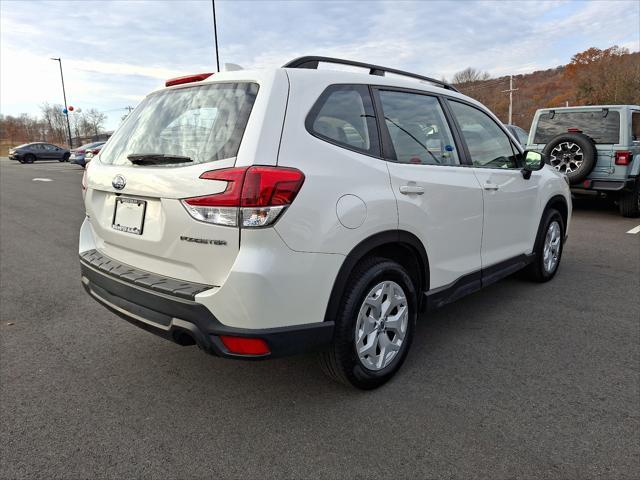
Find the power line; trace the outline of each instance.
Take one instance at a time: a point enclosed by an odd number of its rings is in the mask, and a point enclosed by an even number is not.
[[[480,84],[475,84],[477,85],[467,87],[459,85],[458,88],[468,91],[472,91],[485,88],[494,87],[504,82],[506,80],[504,79],[493,79],[495,80],[491,80],[485,81]]]

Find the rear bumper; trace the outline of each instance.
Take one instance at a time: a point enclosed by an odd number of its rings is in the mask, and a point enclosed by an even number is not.
[[[247,329],[230,327],[221,323],[205,306],[197,302],[186,293],[188,287],[181,289],[180,295],[163,293],[157,289],[134,282],[136,275],[123,276],[122,272],[113,274],[102,270],[86,258],[86,254],[80,257],[83,286],[89,295],[108,309],[134,325],[171,341],[184,345],[196,344],[208,353],[222,357],[246,359],[262,359],[282,357],[319,349],[328,344],[333,336],[333,322],[325,322],[266,329]],[[269,354],[256,356],[235,354],[228,351],[220,340],[219,335],[259,338],[266,342],[270,350]],[[195,284],[195,291],[200,284]]]
[[[578,194],[582,193],[599,192],[616,192],[633,190],[637,179],[636,177],[630,177],[626,179],[616,180],[609,180],[589,179],[578,185],[571,187],[571,191]]]

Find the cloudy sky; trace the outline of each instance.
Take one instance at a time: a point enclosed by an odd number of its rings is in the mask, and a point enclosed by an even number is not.
[[[567,63],[573,54],[591,47],[606,48],[615,44],[640,51],[640,0],[572,1],[421,1],[415,2],[393,1],[230,1],[216,0],[221,64],[234,62],[246,68],[278,66],[295,57],[310,54],[342,57],[404,69],[439,78],[471,66],[489,71],[492,76],[529,72]],[[37,113],[42,102],[62,103],[58,65],[49,57],[62,57],[69,104],[86,109],[95,108],[108,114],[108,128],[117,126],[126,106],[134,106],[146,93],[162,85],[165,78],[215,69],[211,4],[210,0],[190,1],[171,0],[127,1],[1,1],[0,6],[0,110],[2,114]]]

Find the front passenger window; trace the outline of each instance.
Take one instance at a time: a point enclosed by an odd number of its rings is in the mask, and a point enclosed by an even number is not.
[[[508,136],[496,123],[493,119],[479,109],[454,101],[450,101],[451,108],[461,129],[469,151],[473,165],[477,167],[490,168],[518,168],[515,151]]]

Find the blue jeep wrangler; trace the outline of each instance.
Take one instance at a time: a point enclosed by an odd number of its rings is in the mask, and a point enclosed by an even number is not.
[[[591,106],[538,109],[535,115],[528,138],[527,150],[535,150],[546,154],[548,163],[566,176],[575,195],[597,195],[611,197],[617,202],[621,214],[626,217],[640,217],[640,105],[606,105],[604,106]]]

